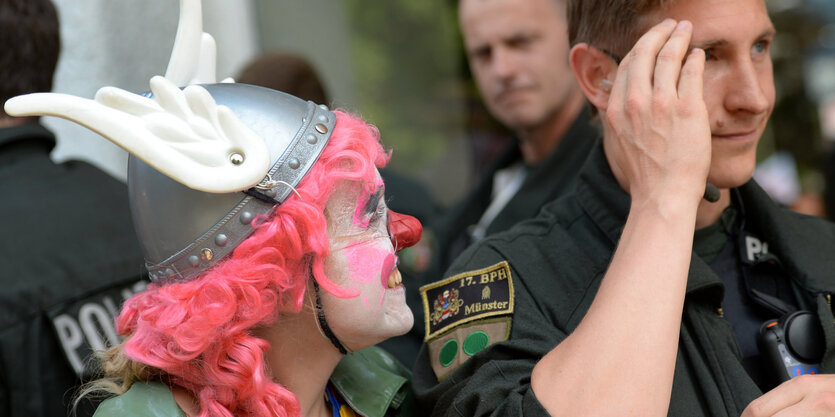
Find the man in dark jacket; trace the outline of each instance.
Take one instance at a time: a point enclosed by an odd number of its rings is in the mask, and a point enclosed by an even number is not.
[[[572,194],[547,206],[538,218],[480,243],[463,254],[441,281],[422,288],[427,344],[421,349],[412,384],[427,415],[572,415],[709,416],[832,415],[835,390],[835,372],[835,324],[832,313],[835,225],[778,208],[752,180],[756,148],[775,101],[769,48],[775,34],[763,0],[680,0],[676,2],[569,0],[570,65],[600,119],[604,131],[602,144],[587,161]]]
[[[0,244],[0,415],[5,416],[66,416],[70,410],[75,387],[93,374],[91,352],[119,342],[113,323],[113,317],[124,298],[145,287],[141,275],[143,263],[129,213],[126,186],[91,165],[81,162],[53,163],[48,156],[55,144],[55,137],[34,118],[12,118],[0,107],[0,229],[5,235]],[[14,95],[50,91],[60,46],[57,14],[49,0],[0,0],[0,93],[0,104]],[[93,414],[90,405],[82,402],[77,411],[79,416]]]
[[[439,274],[470,244],[514,225],[535,215],[544,204],[567,192],[595,141],[594,129],[588,124],[589,116],[583,111],[584,101],[582,93],[572,76],[568,64],[568,42],[566,34],[565,0],[460,0],[458,4],[459,20],[469,65],[485,104],[491,114],[515,134],[516,139],[487,171],[475,188],[443,217],[434,229],[438,245],[436,264]]]
[[[460,0],[458,4],[459,20],[469,64],[486,106],[492,115],[513,132],[516,138],[488,169],[468,195],[436,220],[428,223],[422,242],[411,249],[414,253],[429,245],[432,259],[423,273],[406,272],[403,278],[408,290],[407,299],[417,318],[423,313],[417,289],[422,285],[437,280],[453,260],[469,245],[490,235],[506,230],[517,223],[535,216],[544,204],[569,192],[583,162],[596,142],[596,131],[589,123],[582,93],[572,76],[568,64],[568,42],[566,34],[565,0]],[[402,360],[412,364],[423,337],[422,325],[418,319],[412,333],[386,341],[384,346],[396,353],[409,352]]]

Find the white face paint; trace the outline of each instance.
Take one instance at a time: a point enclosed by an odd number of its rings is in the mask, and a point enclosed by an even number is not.
[[[373,345],[388,338],[406,333],[413,325],[413,316],[405,301],[405,290],[400,281],[400,274],[396,267],[397,259],[389,233],[389,211],[384,201],[383,182],[377,174],[377,189],[370,193],[363,191],[356,183],[337,189],[328,201],[325,211],[328,221],[328,230],[330,253],[325,262],[325,270],[329,279],[339,286],[357,292],[357,296],[350,298],[338,298],[322,290],[321,297],[328,324],[339,339],[349,349],[356,350]]]

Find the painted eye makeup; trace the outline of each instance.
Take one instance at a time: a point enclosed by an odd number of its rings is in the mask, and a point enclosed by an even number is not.
[[[384,199],[384,189],[381,184],[374,193],[366,192],[357,198],[353,216],[350,227],[342,230],[338,236],[332,238],[332,250],[340,250],[368,244],[374,244],[379,239],[390,240],[388,227],[389,211]]]
[[[379,210],[381,199],[383,192],[383,188],[379,188],[373,195],[370,195],[363,208],[363,213],[367,214],[371,214],[372,216],[376,215],[378,210]]]
[[[384,191],[382,183],[373,194],[367,192],[363,194],[358,198],[353,220],[352,221],[353,225],[362,228],[368,228],[380,205]]]
[[[386,215],[388,210],[386,205],[384,203],[382,197],[378,202],[377,206],[376,206],[374,211],[371,215],[368,227],[376,226],[386,219]]]

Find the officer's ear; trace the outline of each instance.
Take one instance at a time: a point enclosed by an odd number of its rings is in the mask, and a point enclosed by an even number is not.
[[[584,94],[590,103],[600,111],[606,111],[611,90],[617,69],[617,65],[613,58],[601,50],[586,43],[578,43],[571,48],[569,59],[572,70]]]

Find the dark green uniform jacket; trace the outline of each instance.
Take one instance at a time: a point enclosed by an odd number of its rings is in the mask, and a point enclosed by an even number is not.
[[[436,221],[425,224],[424,239],[430,241],[432,257],[428,268],[420,272],[413,272],[408,269],[403,270],[403,280],[407,290],[407,301],[416,318],[412,331],[406,335],[390,339],[381,345],[392,352],[407,365],[413,364],[423,338],[422,309],[417,289],[422,285],[438,280],[449,265],[470,243],[468,231],[471,226],[477,224],[491,202],[494,176],[497,171],[523,160],[517,141],[513,141],[508,148],[486,172],[476,187],[462,200]],[[527,175],[518,191],[490,224],[486,231],[487,236],[507,230],[517,223],[534,217],[546,203],[570,192],[582,166],[597,141],[597,132],[589,123],[590,117],[587,110],[583,110],[549,156],[538,164],[527,167]],[[417,251],[426,242],[422,242],[409,250]]]
[[[67,415],[74,389],[88,370],[84,367],[91,348],[120,342],[111,321],[123,299],[144,287],[141,277],[143,261],[129,212],[127,186],[89,164],[76,161],[55,164],[48,157],[55,144],[53,134],[35,122],[16,127],[0,129],[0,228],[5,236],[0,239],[0,401],[0,416],[53,417]],[[93,410],[83,403],[78,412],[79,417],[91,415]]]
[[[371,347],[345,356],[334,371],[330,379],[332,385],[345,401],[363,417],[406,417],[414,415],[414,405],[409,384],[410,371],[382,349]],[[176,403],[170,390],[162,383],[136,383],[124,394],[104,401],[96,411],[95,417],[186,417],[183,412]]]
[[[420,409],[427,415],[464,416],[548,416],[530,388],[531,373],[536,362],[576,328],[595,296],[622,231],[631,199],[617,184],[599,146],[584,166],[574,193],[546,206],[540,216],[470,248],[454,264],[445,276],[459,275],[443,285],[427,289],[430,321],[427,331],[436,331],[422,348],[414,371],[413,384]],[[748,403],[762,394],[743,368],[733,328],[718,312],[724,291],[722,282],[702,259],[694,254],[691,260],[669,416],[738,416]],[[824,328],[827,349],[821,369],[828,373],[835,371],[835,325],[828,300],[835,287],[835,227],[827,221],[794,213],[776,206],[752,180],[738,190],[747,210],[746,221],[754,225],[772,253],[779,258],[791,279],[800,308],[818,313]],[[489,303],[474,298],[468,289],[485,281],[490,288],[474,292],[500,302]],[[497,324],[510,327],[508,334],[490,330]],[[447,303],[431,303],[438,291]],[[460,307],[454,315],[445,305]],[[439,384],[436,372],[443,378]]]

